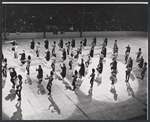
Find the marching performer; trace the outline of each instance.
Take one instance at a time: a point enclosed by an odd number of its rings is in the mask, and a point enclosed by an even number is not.
[[[139,48],[139,51],[135,54],[137,54],[136,61],[137,62],[138,62],[142,52],[141,53],[141,48]]]
[[[52,95],[51,94],[52,83],[54,78],[53,77],[54,74],[51,70],[50,75],[51,76],[46,75],[48,76],[44,79],[49,80],[47,86],[48,87],[46,87],[49,92],[48,95]]]

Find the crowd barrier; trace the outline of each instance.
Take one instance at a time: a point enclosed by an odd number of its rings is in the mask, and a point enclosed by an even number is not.
[[[56,37],[61,38],[73,38],[80,37],[80,32],[66,32],[63,34],[58,33],[57,35],[56,35],[51,32],[47,32],[44,34],[44,32],[35,32],[33,33],[7,33],[6,35],[2,34],[2,39],[6,39],[5,38],[8,40],[15,39],[29,39],[44,38],[44,36],[45,34],[45,38],[56,38],[54,37],[58,38]],[[108,32],[102,31],[104,32],[100,31],[102,32],[82,32],[82,36],[85,37],[94,37],[92,36],[101,37],[117,36],[148,36],[148,32],[131,31],[106,31]]]

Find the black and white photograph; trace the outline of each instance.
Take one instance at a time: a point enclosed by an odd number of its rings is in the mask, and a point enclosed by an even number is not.
[[[2,77],[2,93],[1,97],[2,101],[2,120],[148,120],[148,34],[148,2],[2,2]]]

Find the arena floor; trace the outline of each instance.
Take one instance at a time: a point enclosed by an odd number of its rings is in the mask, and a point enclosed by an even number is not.
[[[50,98],[47,94],[48,92],[46,86],[48,81],[43,79],[42,85],[38,85],[36,77],[37,73],[35,70],[38,65],[41,64],[44,70],[44,78],[51,71],[50,62],[47,63],[44,59],[45,54],[44,43],[44,39],[35,39],[36,42],[41,41],[41,49],[40,58],[37,58],[31,51],[29,46],[30,44],[28,39],[17,40],[19,43],[18,51],[25,50],[26,56],[31,54],[32,60],[30,69],[31,73],[30,78],[26,78],[25,66],[20,66],[20,59],[13,59],[13,54],[8,50],[9,44],[5,44],[5,40],[2,41],[2,50],[4,55],[8,60],[8,67],[15,67],[18,74],[21,74],[23,77],[23,81],[22,98],[21,102],[17,102],[17,97],[15,97],[13,88],[11,89],[12,85],[9,74],[6,80],[6,82],[2,81],[2,119],[5,120],[117,120],[140,119],[147,119],[147,85],[148,77],[146,72],[144,80],[140,79],[140,71],[135,61],[138,48],[142,48],[142,56],[144,57],[144,61],[148,62],[148,37],[128,36],[123,36],[119,37],[108,37],[107,54],[106,62],[104,64],[101,82],[95,82],[92,91],[90,89],[90,85],[88,77],[90,72],[91,72],[91,68],[96,67],[98,58],[98,54],[101,50],[101,45],[103,42],[104,37],[97,37],[97,45],[95,49],[95,55],[89,68],[88,73],[83,80],[83,82],[77,82],[78,89],[74,91],[71,90],[72,86],[72,73],[74,69],[78,68],[78,62],[81,60],[73,62],[73,70],[69,70],[68,63],[68,58],[65,62],[67,67],[67,75],[64,83],[58,77],[61,70],[59,66],[62,62],[60,57],[61,53],[58,47],[58,45],[56,49],[57,58],[56,65],[56,79],[54,79],[52,89],[52,95]],[[118,72],[117,76],[118,82],[113,86],[111,85],[111,81],[109,80],[110,72],[110,67],[111,55],[113,44],[116,39],[118,40],[118,46],[119,50],[118,57]],[[133,60],[133,65],[132,76],[129,81],[130,84],[126,85],[125,80],[125,72],[124,53],[127,45],[130,45],[131,49],[130,55]],[[83,54],[88,54],[90,46],[92,37],[87,39],[87,47],[83,50]],[[60,38],[52,38],[48,40],[51,42],[56,41],[57,45]],[[79,47],[80,38],[75,38],[76,42],[76,47]],[[63,38],[64,43],[72,39],[70,38]]]

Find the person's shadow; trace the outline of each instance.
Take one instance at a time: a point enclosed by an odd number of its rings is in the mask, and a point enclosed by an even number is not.
[[[92,94],[93,90],[91,89],[89,89],[87,97],[89,100],[92,100],[93,92]]]
[[[117,101],[118,96],[115,89],[115,88],[114,84],[111,88],[110,92],[114,95],[115,96],[113,96],[115,101]]]
[[[135,96],[134,93],[133,89],[131,87],[129,82],[126,83],[128,95],[134,97]]]
[[[49,106],[48,110],[50,110],[51,107],[53,107],[53,110],[51,110],[52,114],[53,112],[57,112],[59,115],[61,112],[61,111],[57,104],[55,102],[52,97],[52,95],[48,98],[51,103]]]
[[[40,92],[43,96],[46,92],[45,91],[45,90],[44,86],[42,84],[38,84],[37,88],[38,86],[38,91],[37,92],[39,96]]]
[[[62,82],[65,86],[66,90],[69,90],[67,89],[72,90],[71,86],[66,82],[64,81]]]
[[[26,85],[28,81],[29,85],[32,85],[32,81],[29,75],[27,75],[27,80],[26,78],[25,83]]]
[[[21,102],[22,101],[18,102],[15,106],[17,110],[18,111],[14,112],[12,118],[11,116],[11,120],[22,120],[22,111],[21,106]]]
[[[14,100],[16,96],[16,92],[15,89],[11,89],[10,91],[10,95],[9,93],[5,98],[5,100],[8,100],[13,101]]]

